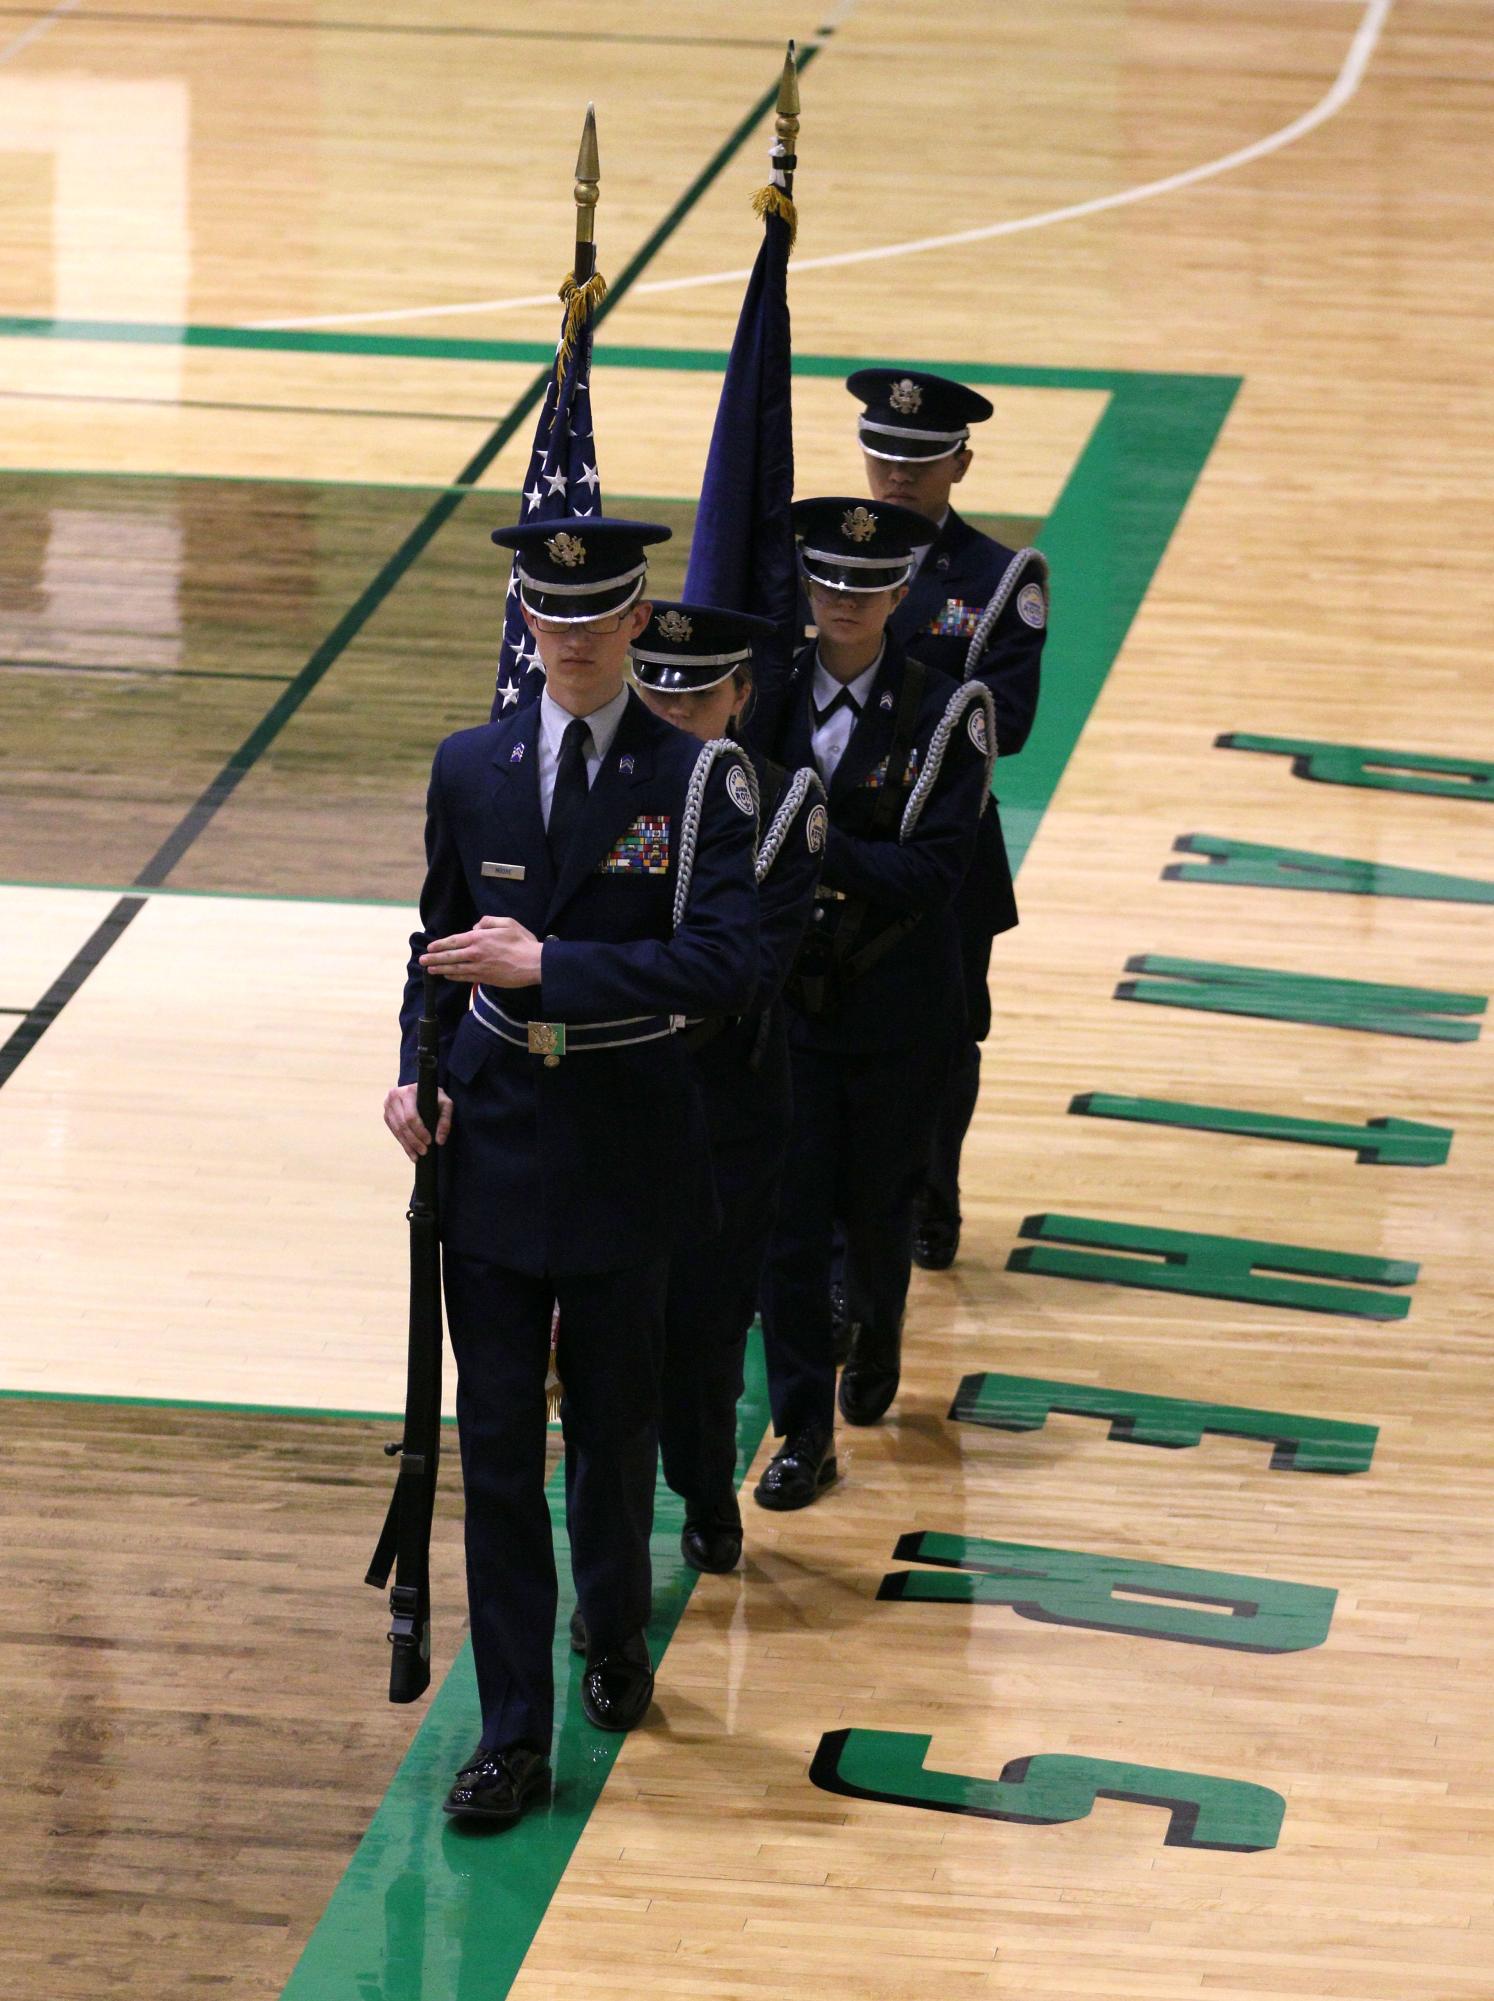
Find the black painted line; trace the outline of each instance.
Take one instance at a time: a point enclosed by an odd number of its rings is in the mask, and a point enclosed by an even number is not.
[[[270,16],[261,17],[202,14],[186,12],[100,12],[91,9],[83,19],[86,24],[134,26],[139,24],[365,34],[504,41],[575,42],[578,38],[575,30],[486,28],[477,26],[347,20],[309,20]],[[764,50],[782,46],[778,39],[696,35],[600,33],[587,30],[581,38],[588,46],[595,44],[683,47],[705,46]],[[43,19],[56,9],[0,7],[0,17]]]
[[[0,670],[19,672],[50,672],[92,674],[116,677],[159,678],[190,678],[212,681],[244,681],[285,685],[292,677],[288,675],[234,670],[199,670],[149,667],[120,664],[77,663],[60,661],[0,658]]]
[[[26,1011],[19,1025],[0,1048],[0,1085],[3,1085],[146,904],[146,897],[122,897],[35,1006]]]
[[[133,889],[159,887],[410,568],[545,394],[552,365],[548,361],[447,490],[443,491],[315,650],[264,716],[134,878]],[[0,1086],[7,1079],[143,906],[146,898],[125,895],[43,999],[0,1048]],[[777,101],[778,77],[758,99],[627,264],[594,317],[596,326],[619,304],[643,271]],[[801,73],[821,51],[819,43],[805,50],[799,65]]]

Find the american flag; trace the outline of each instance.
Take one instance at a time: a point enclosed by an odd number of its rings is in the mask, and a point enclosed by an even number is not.
[[[592,336],[589,313],[577,334],[569,357],[560,365],[562,345],[557,344],[557,368],[552,372],[538,423],[520,507],[519,522],[601,514],[602,508],[589,394]],[[510,576],[492,712],[495,721],[520,704],[539,697],[545,677],[537,648],[522,619],[516,569]]]

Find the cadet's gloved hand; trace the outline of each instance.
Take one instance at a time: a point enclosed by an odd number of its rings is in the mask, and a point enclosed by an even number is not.
[[[542,943],[517,920],[486,915],[479,919],[474,930],[430,942],[420,961],[421,966],[452,981],[514,988],[540,984]]]
[[[384,1121],[411,1160],[419,1159],[427,1151],[431,1137],[416,1111],[417,1084],[395,1086],[386,1095],[384,1103]],[[435,1141],[437,1145],[444,1144],[451,1128],[453,1108],[452,1100],[444,1090],[438,1090],[439,1113]]]

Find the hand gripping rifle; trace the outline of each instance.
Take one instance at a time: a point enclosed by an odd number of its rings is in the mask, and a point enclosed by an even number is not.
[[[396,1704],[416,1701],[430,1683],[430,1539],[439,1461],[443,1321],[439,1237],[438,1153],[434,1142],[439,1116],[435,975],[425,973],[418,1037],[416,1113],[432,1140],[415,1164],[414,1191],[408,1212],[410,1263],[407,1381],[403,1438],[384,1448],[387,1456],[399,1458],[398,1476],[386,1518],[365,1582],[382,1590],[392,1570],[389,1699]]]

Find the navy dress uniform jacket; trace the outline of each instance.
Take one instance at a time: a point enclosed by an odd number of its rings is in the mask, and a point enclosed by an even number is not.
[[[544,941],[541,985],[482,991],[509,1018],[573,1024],[641,1017],[736,1014],[752,1004],[758,977],[755,823],[740,752],[726,751],[711,768],[700,804],[689,900],[677,927],[672,920],[692,775],[704,747],[657,718],[633,695],[592,784],[558,881],[549,857],[538,786],[539,703],[447,739],[437,752],[428,795],[426,880],[401,1011],[401,1081],[413,1080],[421,985],[419,957],[429,940],[469,929],[485,914],[515,918]],[[695,1071],[681,1035],[564,1055],[553,1065],[496,1035],[469,1006],[470,989],[449,982],[439,1000],[441,1080],[455,1101],[452,1134],[442,1150],[442,1238],[447,1250],[535,1275],[602,1273],[667,1255],[679,1231],[713,1215],[708,1146]]]
[[[671,1487],[696,1509],[727,1514],[734,1508],[736,1406],[742,1392],[745,1340],[757,1306],[763,1261],[777,1208],[779,1185],[792,1125],[792,1094],[784,986],[811,916],[826,832],[823,786],[812,770],[786,774],[752,752],[762,806],[758,869],[760,968],[752,1009],[704,1042],[695,1052],[723,1217],[718,1234],[688,1238],[677,1249],[670,1266],[660,1436],[664,1474]]]
[[[972,527],[952,508],[889,626],[911,654],[958,680],[964,680],[970,634],[968,629],[992,599],[1016,553]],[[1036,715],[1046,625],[1033,626],[1018,607],[1019,590],[1013,592],[973,671],[991,690],[995,707],[998,760],[1017,754],[1025,744]],[[991,937],[1015,926],[1018,916],[1012,876],[997,811],[983,818],[976,856],[961,897],[958,915],[967,967],[972,970],[966,994],[978,1040],[983,1038],[990,1024],[985,981]]]
[[[959,947],[953,904],[975,849],[987,760],[963,719],[944,745],[938,775],[909,839],[899,840],[900,811],[884,834],[874,834],[870,823],[882,785],[899,776],[886,769],[906,667],[904,649],[889,632],[879,670],[828,788],[829,827],[821,877],[822,893],[805,947],[806,964],[823,949],[847,915],[849,899],[865,899],[869,913],[858,934],[858,946],[869,944],[885,926],[909,923],[905,934],[874,964],[850,983],[840,1001],[821,1015],[792,1011],[791,1037],[795,1045],[852,1051],[885,1050],[958,1029],[964,1017]],[[777,711],[767,753],[787,765],[812,764],[812,688],[816,649],[813,643],[798,654]],[[921,777],[926,772],[935,737],[957,685],[939,671],[929,670],[918,712],[911,751]],[[841,891],[841,899],[824,897],[823,891]]]

